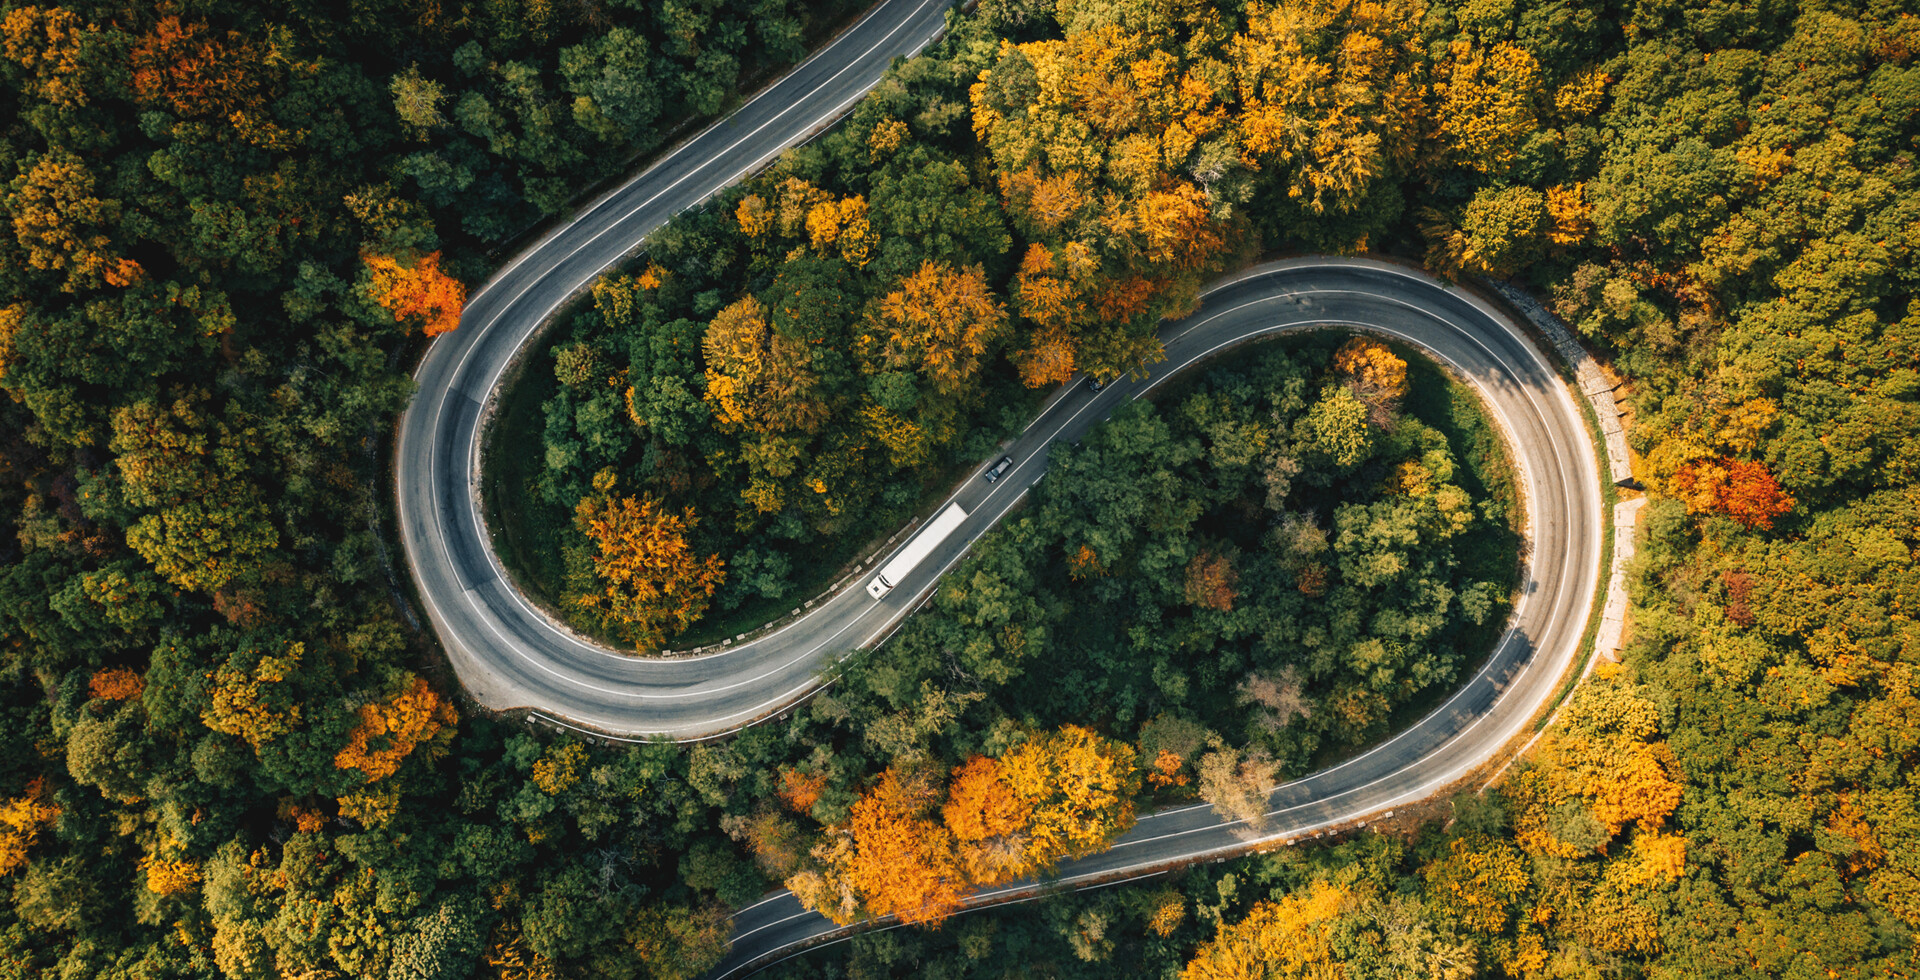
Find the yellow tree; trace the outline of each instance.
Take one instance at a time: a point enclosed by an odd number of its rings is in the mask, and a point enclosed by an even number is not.
[[[966,889],[966,878],[955,857],[952,835],[929,815],[938,800],[938,791],[924,771],[889,768],[876,785],[854,804],[845,823],[829,829],[827,842],[814,851],[821,869],[794,876],[786,882],[805,905],[843,924],[852,921],[861,908],[873,916],[897,915],[908,924],[936,924],[957,909]]]
[[[693,551],[686,537],[699,521],[690,506],[677,515],[652,496],[626,497],[614,495],[611,473],[601,473],[594,478],[595,491],[576,506],[575,523],[598,550],[592,561],[602,591],[581,596],[576,600],[582,607],[593,610],[630,642],[644,650],[656,649],[668,634],[684,630],[704,614],[714,590],[724,579],[724,561],[716,554],[702,558]]]
[[[1332,947],[1330,923],[1350,904],[1350,894],[1344,889],[1321,879],[1277,901],[1260,901],[1240,922],[1221,928],[1214,938],[1199,948],[1180,975],[1182,980],[1279,980],[1283,978],[1313,978],[1317,980],[1333,980],[1347,976]]]
[[[52,823],[60,811],[46,802],[45,780],[37,778],[28,783],[25,793],[21,796],[0,801],[0,876],[10,874],[26,864],[28,850],[37,840],[40,829]]]
[[[208,706],[202,713],[202,720],[210,729],[241,738],[255,749],[300,727],[302,716],[301,706],[289,682],[305,653],[304,644],[295,642],[271,653],[257,647],[246,647],[232,654],[213,674]]]
[[[955,859],[950,836],[928,814],[938,797],[928,779],[889,770],[872,792],[854,806],[848,825],[855,845],[855,858],[849,867],[848,880],[864,898],[867,909],[876,916],[896,915],[909,924],[938,922],[957,908],[965,888],[964,877]]]
[[[875,324],[861,340],[870,357],[888,368],[917,370],[931,382],[938,392],[950,394],[965,390],[993,345],[1005,334],[1008,322],[1005,308],[993,294],[981,265],[958,269],[928,260],[881,300]]]
[[[1382,342],[1366,337],[1357,336],[1350,339],[1336,351],[1333,364],[1336,370],[1359,389],[1355,392],[1364,399],[1369,395],[1375,394],[1396,401],[1404,397],[1408,390],[1407,364]]]
[[[878,237],[871,227],[868,205],[864,197],[857,195],[837,200],[825,200],[809,209],[805,222],[810,244],[824,256],[838,255],[849,264],[857,268],[863,267],[870,261],[873,248],[878,244]]]
[[[1200,271],[1220,261],[1231,203],[1214,198],[1203,183],[1217,179],[1231,141],[1216,85],[1161,45],[1176,44],[1184,29],[1142,34],[1112,22],[1111,12],[1079,7],[1064,39],[1004,47],[998,62],[971,90],[974,126],[993,157],[1003,199],[1016,227],[1036,242],[1026,255],[1015,291],[1015,309],[1036,325],[1034,341],[1015,358],[1028,385],[1045,386],[1069,378],[1077,365],[1108,376],[1136,369],[1159,353],[1148,326],[1192,292]]]
[[[1515,158],[1522,142],[1538,128],[1534,105],[1543,97],[1541,72],[1533,56],[1523,49],[1506,43],[1482,49],[1464,40],[1456,40],[1450,50],[1450,59],[1440,67],[1445,80],[1436,86],[1441,101],[1437,111],[1440,140],[1453,161],[1484,174],[1504,173]]]
[[[1148,262],[1157,267],[1180,270],[1199,269],[1216,260],[1225,244],[1224,232],[1212,218],[1205,192],[1187,182],[1171,181],[1143,195],[1129,213],[1108,215],[1108,227],[1115,231],[1137,231]]]
[[[11,183],[4,206],[11,215],[13,231],[31,267],[65,274],[67,292],[100,285],[128,286],[144,274],[137,262],[120,256],[106,230],[120,222],[120,202],[96,196],[96,179],[84,162],[70,152],[57,147],[35,157],[24,174]]]
[[[786,769],[781,771],[780,787],[775,791],[787,807],[797,813],[808,813],[819,799],[829,783],[829,774],[825,772],[805,773],[797,769]]]
[[[1549,241],[1556,246],[1572,246],[1583,242],[1594,230],[1592,219],[1593,207],[1585,195],[1585,183],[1576,183],[1569,185],[1557,185],[1549,187],[1546,192],[1546,202],[1551,224],[1548,234]]]
[[[890,460],[896,467],[905,469],[925,462],[933,445],[931,435],[926,428],[869,400],[860,411],[859,416],[865,431],[887,448]]]
[[[1047,246],[1033,242],[1023,256],[1012,287],[1014,308],[1037,327],[1027,348],[1013,357],[1024,383],[1033,388],[1061,384],[1071,379],[1076,369],[1078,344],[1075,336],[1088,308],[1085,285],[1074,282],[1073,269],[1087,270],[1092,251],[1074,242],[1059,259]]]
[[[1391,423],[1395,412],[1408,391],[1407,364],[1383,343],[1371,338],[1357,336],[1350,339],[1336,351],[1333,365],[1355,397],[1367,406],[1369,418],[1375,425],[1385,427]]]
[[[1479,834],[1452,840],[1447,857],[1427,865],[1424,871],[1430,898],[1469,930],[1489,935],[1503,932],[1514,909],[1524,897],[1531,882],[1526,860],[1518,850],[1504,841]]]
[[[709,325],[703,340],[708,385],[704,397],[721,429],[731,432],[818,432],[830,414],[818,391],[819,384],[807,345],[772,331],[764,305],[749,295],[721,310]]]
[[[1040,388],[1069,381],[1078,368],[1109,379],[1165,356],[1154,334],[1133,329],[1161,296],[1169,280],[1136,274],[1107,279],[1094,247],[1083,241],[1069,241],[1055,249],[1034,243],[1023,256],[1011,292],[1015,312],[1036,326],[1027,347],[1011,357],[1026,385]]]
[[[1140,780],[1134,748],[1080,726],[1068,725],[1054,732],[1036,736],[1005,754],[1000,761],[1001,777],[1032,813],[1026,859],[1033,868],[1049,867],[1063,859],[1097,852],[1133,824],[1132,797],[1138,792]]]
[[[84,22],[77,14],[59,7],[44,8],[25,6],[11,10],[0,23],[0,48],[6,58],[33,74],[32,90],[39,99],[64,108],[83,106],[89,101],[86,85],[89,81],[88,48],[100,43],[103,34],[96,25]]]
[[[1656,834],[1679,802],[1682,788],[1673,752],[1658,736],[1658,709],[1623,667],[1605,664],[1573,695],[1560,725],[1541,743],[1536,765],[1509,781],[1508,795],[1516,807],[1516,837],[1527,850],[1573,858],[1600,852],[1631,823],[1643,834]],[[1581,821],[1568,822],[1569,809],[1581,815]]]
[[[1333,0],[1281,0],[1249,4],[1245,25],[1227,44],[1239,101],[1234,121],[1241,134],[1241,164],[1253,170],[1283,168],[1288,197],[1312,214],[1347,212],[1362,200],[1374,179],[1387,173],[1387,163],[1412,157],[1425,92],[1413,79],[1421,54],[1416,32],[1424,14],[1417,0],[1354,4]]]

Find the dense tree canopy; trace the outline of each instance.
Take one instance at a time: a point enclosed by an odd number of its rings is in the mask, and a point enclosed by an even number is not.
[[[1045,915],[975,927],[987,940],[870,940],[847,966],[897,976],[906,962],[938,963],[960,977],[1044,968],[1060,976],[1108,976],[1118,961],[1142,972],[1277,976],[1899,976],[1913,971],[1912,740],[1907,598],[1913,545],[1915,304],[1913,160],[1920,117],[1919,17],[1899,4],[1432,3],[1374,19],[1392,5],[1254,3],[1201,16],[1180,9],[982,2],[981,15],[1003,38],[974,97],[990,153],[1033,171],[1006,179],[1012,228],[1040,240],[1007,291],[1017,313],[1028,283],[1064,282],[1049,221],[1124,205],[1126,166],[1155,161],[1164,187],[1205,186],[1224,227],[1241,215],[1269,248],[1366,244],[1419,255],[1442,274],[1518,276],[1537,288],[1627,382],[1631,438],[1649,494],[1626,667],[1598,672],[1494,800],[1462,800],[1453,830],[1382,863],[1367,840],[1312,872],[1255,866],[1195,885],[1184,944],[1164,944],[1157,893],[1065,900]],[[1174,121],[1150,100],[1109,97],[1148,91],[1185,65],[1239,133],[1244,204],[1189,157],[1182,171],[1115,106],[1156,114],[1146,134],[1174,134]],[[1369,447],[1367,384],[1310,409],[1298,460],[1336,469]],[[1193,777],[1225,813],[1251,813],[1274,764],[1265,745],[1228,745],[1202,753]],[[1379,140],[1344,166],[1317,168],[1303,147],[1362,147],[1315,130],[1313,110],[1365,91],[1345,65],[1388,64],[1382,98],[1340,112],[1345,132]],[[1321,882],[1343,892],[1324,949],[1291,940],[1273,909],[1322,896]],[[1188,594],[1217,607],[1239,592],[1212,557],[1189,565]],[[1098,538],[1070,544],[1088,581],[1112,581]],[[1232,38],[1234,89],[1206,74],[1207,45]],[[1294,718],[1294,678],[1260,674],[1262,696]],[[1364,577],[1374,564],[1321,561],[1331,572]],[[1369,530],[1339,527],[1336,541],[1382,540]],[[1143,71],[1164,37],[1167,71]],[[1251,900],[1245,881],[1284,882]],[[1299,141],[1285,157],[1267,133]]]
[[[726,908],[786,880],[832,914],[937,917],[966,891],[1102,846],[1144,805],[1196,799],[1257,822],[1266,785],[1384,732],[1448,687],[1501,621],[1516,547],[1496,437],[1469,401],[1405,351],[1335,336],[1270,348],[1129,409],[1053,459],[1048,482],[937,591],[930,610],[786,720],[713,745],[603,748],[460,709],[404,596],[382,520],[377,439],[411,391],[403,363],[529,228],[799,55],[848,11],[770,1],[357,5],[0,2],[0,610],[0,963],[25,976],[693,977],[722,953]],[[866,975],[1176,975],[1856,977],[1910,974],[1919,913],[1911,622],[1920,428],[1914,261],[1920,19],[1897,3],[1273,2],[1141,4],[984,0],[925,55],[899,63],[838,128],[658,234],[554,331],[503,415],[537,450],[502,472],[510,558],[556,607],[641,646],[731,634],[786,610],[1020,427],[1047,386],[1137,369],[1158,355],[1153,330],[1213,276],[1265,251],[1370,250],[1421,257],[1439,273],[1524,278],[1627,379],[1647,508],[1627,666],[1597,674],[1495,797],[1459,800],[1452,829],[1201,869],[1182,882],[1047,901],[1021,921],[968,916],[937,935],[881,933],[851,946]]]
[[[465,296],[510,239],[801,52],[846,11],[781,3],[320,5],[293,3],[112,4],[27,0],[0,4],[0,550],[0,873],[12,899],[0,915],[0,973],[103,977],[556,975],[691,977],[720,953],[725,933],[714,891],[731,879],[680,867],[679,856],[712,821],[688,795],[683,756],[595,758],[463,716],[392,591],[394,546],[382,530],[377,443],[411,390],[404,365],[412,339],[456,328]]]

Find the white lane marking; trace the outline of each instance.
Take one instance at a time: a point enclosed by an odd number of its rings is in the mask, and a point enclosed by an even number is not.
[[[1531,386],[1519,381],[1519,375],[1504,357],[1496,354],[1475,336],[1471,329],[1455,321],[1449,316],[1413,305],[1397,299],[1349,289],[1308,289],[1304,290],[1286,290],[1214,312],[1198,321],[1189,324],[1168,339],[1167,343],[1172,343],[1194,330],[1221,317],[1252,306],[1261,305],[1303,295],[1355,295],[1371,301],[1384,301],[1409,311],[1416,316],[1433,321],[1449,329],[1484,352],[1491,363],[1498,366],[1517,390],[1525,397],[1540,419],[1549,417],[1534,399]],[[605,688],[562,675],[515,648],[516,653],[554,677],[581,687],[614,697],[666,700],[696,698],[736,688],[742,684],[760,680],[791,667],[801,659],[814,653],[846,631],[852,623],[801,655],[745,681],[718,688],[696,688],[686,691],[660,695],[642,695]],[[1333,322],[1322,314],[1311,318],[1270,325],[1259,330],[1221,343],[1200,354],[1182,359],[1177,368],[1171,367],[1160,372],[1158,377],[1151,378],[1133,397],[1137,399],[1159,384],[1196,362],[1204,359],[1224,347],[1264,333],[1278,332],[1314,324],[1325,324]],[[768,708],[804,692],[822,682],[818,677],[810,679],[761,704],[709,720],[722,722],[744,715],[763,713]],[[999,520],[1024,496],[1024,490],[1000,508],[992,521],[984,525],[968,542],[969,548],[997,525]],[[1417,339],[1402,332],[1380,328],[1371,324],[1356,324],[1362,328],[1380,330],[1437,354],[1431,347]],[[1098,401],[1096,396],[1055,427],[1055,432],[1061,431],[1075,422]],[[915,593],[914,602],[907,604],[901,613],[881,625],[879,629],[884,630],[895,620],[902,618],[918,603],[929,586],[924,586]],[[708,656],[728,656],[741,654],[753,647],[763,645],[773,638],[766,637],[737,649]],[[1509,432],[1518,432],[1483,388],[1483,396],[1494,408]],[[1050,446],[1050,442],[1043,442],[1040,448],[1021,457],[1019,466],[1023,467]],[[1516,602],[1513,617],[1517,622],[1531,593],[1523,592],[1520,600]],[[1399,270],[1389,268],[1385,270],[1429,287],[1434,285]],[[1529,343],[1521,346],[1534,357],[1536,364],[1553,377],[1551,370],[1537,360],[1539,356]],[[1485,310],[1475,307],[1476,311],[1497,326],[1505,326],[1503,319],[1491,316]],[[946,563],[939,572],[943,574],[964,556],[966,548]],[[964,481],[948,498],[949,503],[972,484]],[[1209,294],[1252,277],[1243,277],[1209,290]],[[1540,427],[1545,430],[1549,439],[1557,441],[1557,435],[1551,427],[1543,423]],[[1467,374],[1464,368],[1448,359],[1441,357],[1462,374]],[[813,617],[803,617],[778,631],[783,632],[802,621]],[[504,638],[490,621],[486,626],[505,642]],[[1361,265],[1357,264],[1353,267],[1371,271],[1375,268],[1371,264]],[[1529,497],[1538,491],[1532,484],[1536,481],[1529,481]],[[482,612],[480,606],[469,596],[469,602],[474,605],[476,613]],[[824,612],[834,601],[830,599],[818,612]],[[1364,755],[1341,765],[1347,765],[1365,758]],[[1544,636],[1551,632],[1552,619],[1548,629],[1541,632]],[[621,657],[622,662],[637,663],[630,658]],[[1520,447],[1514,446],[1516,455],[1522,455]],[[1057,407],[1058,398],[1049,400],[1055,404],[1049,407]],[[1029,423],[1028,430],[1041,419],[1036,419],[1034,423]],[[1540,512],[1536,501],[1533,512]],[[931,584],[937,584],[938,578],[936,574]],[[1538,462],[1529,458],[1529,462],[1537,466]],[[509,593],[513,593],[512,588],[505,588]],[[1557,444],[1555,457],[1559,458]],[[850,588],[843,595],[853,592]],[[507,643],[511,649],[516,645]],[[567,646],[578,646],[569,642]],[[996,495],[989,491],[989,497]]]
[[[1543,411],[1532,390],[1532,386],[1520,381],[1520,377],[1506,357],[1495,352],[1468,328],[1448,316],[1416,307],[1394,299],[1388,299],[1420,317],[1436,322],[1454,332],[1458,337],[1479,348],[1491,364],[1497,366],[1534,411],[1553,451],[1552,458],[1564,465],[1566,457],[1560,444],[1560,433],[1543,421],[1553,416]],[[1389,773],[1363,784],[1340,792],[1268,811],[1267,816],[1277,817],[1315,806],[1319,806],[1366,790],[1416,770],[1422,763],[1435,758],[1452,747],[1461,745],[1482,722],[1496,716],[1497,712],[1490,710],[1476,716],[1466,727],[1453,734],[1430,752]],[[1508,645],[1520,636],[1521,602],[1517,602],[1516,607],[1510,618],[1514,623],[1503,637],[1493,656],[1470,681],[1445,702],[1410,727],[1409,731],[1416,730],[1434,717],[1447,711],[1485,677]],[[1434,347],[1397,329],[1369,323],[1353,325],[1390,335],[1419,347],[1468,377],[1471,385],[1482,390],[1482,398],[1501,418],[1508,432],[1518,433],[1483,386],[1473,380],[1465,368],[1447,357]],[[1387,801],[1369,807],[1368,812],[1396,805],[1401,801],[1422,798],[1437,787],[1445,785],[1461,774],[1484,762],[1479,758],[1469,758],[1447,772],[1420,780],[1406,792]],[[1237,842],[1212,850],[1181,855],[1176,860],[1189,860],[1217,852],[1238,850],[1250,845],[1281,839],[1286,836],[1336,824],[1351,818],[1342,815],[1319,823],[1275,832],[1242,842]],[[1164,841],[1234,826],[1244,821],[1232,821],[1165,833],[1118,843],[1106,853],[1117,851],[1123,848]],[[1062,883],[1087,878],[1129,873],[1140,869],[1164,864],[1169,859],[1159,858],[1149,862],[1116,868],[1104,869],[1062,879]],[[1193,357],[1184,359],[1179,369],[1169,370],[1162,378],[1153,380],[1147,385],[1147,389],[1194,363],[1204,360],[1224,348],[1261,332],[1255,332],[1217,345]],[[1581,489],[1589,489],[1590,481],[1563,481],[1560,493],[1562,504],[1577,510],[1582,501],[1573,496]],[[1396,738],[1341,764],[1311,775],[1304,779],[1322,779],[1377,752],[1393,746]],[[1554,636],[1565,603],[1558,603],[1551,607],[1548,621],[1540,630],[1542,644]],[[1571,570],[1575,579],[1584,578],[1578,566],[1585,564],[1573,561],[1570,549],[1565,549],[1559,571],[1563,577]],[[813,913],[800,913],[762,926],[735,937],[736,941],[772,927]],[[1032,887],[1025,885],[976,893],[972,899],[991,898]],[[1189,812],[1209,805],[1198,805],[1147,815],[1141,822],[1178,813]],[[1535,504],[1534,514],[1539,514],[1538,501],[1545,490],[1529,480],[1528,494]],[[1256,303],[1271,302],[1295,294],[1281,293],[1233,308],[1241,309]],[[1577,466],[1583,470],[1592,469],[1592,448],[1590,434],[1587,440],[1589,452],[1580,456],[1589,465]],[[1364,296],[1370,299],[1380,299],[1373,294],[1359,294],[1349,290],[1319,290],[1318,293],[1344,293]],[[1576,603],[1573,608],[1587,613],[1580,618],[1590,618],[1590,603]],[[1512,729],[1524,724],[1530,715],[1514,715]],[[1521,344],[1523,348],[1536,359],[1536,366],[1545,367],[1538,362],[1538,352],[1529,344]],[[1326,324],[1349,324],[1352,322],[1320,317],[1316,322]],[[1535,662],[1556,662],[1570,659],[1570,655],[1547,657]],[[1548,384],[1553,388],[1558,376],[1547,369]],[[1494,741],[1495,748],[1505,743],[1509,733]],[[1280,332],[1289,328],[1271,327],[1266,332]],[[1183,336],[1194,327],[1190,326],[1172,339]],[[986,902],[972,908],[986,907],[996,903]],[[1521,674],[1531,673],[1524,662]],[[1573,635],[1577,639],[1582,631],[1576,628]],[[1538,460],[1528,459],[1531,465],[1540,465]],[[1496,692],[1495,706],[1502,699]],[[1540,694],[1548,693],[1551,688],[1543,688]],[[1503,318],[1488,317],[1498,323]],[[1518,455],[1521,451],[1517,446],[1512,450]],[[1522,603],[1530,594],[1523,592]],[[1286,785],[1298,786],[1303,780]],[[1566,408],[1563,390],[1562,409]],[[1529,578],[1537,578],[1530,570]],[[1279,790],[1277,786],[1270,794]],[[1561,421],[1567,421],[1563,414]],[[1584,425],[1580,431],[1585,434]],[[1563,671],[1566,664],[1560,664]],[[1561,589],[1563,594],[1569,590]]]
[[[705,168],[719,160],[803,103],[807,97],[838,81],[842,75],[858,66],[860,62],[894,37],[898,33],[914,24],[922,17],[929,6],[939,6],[943,0],[925,0],[912,8],[911,12],[879,39],[828,78],[813,86],[809,91],[750,132],[716,154],[690,168],[688,173],[670,183],[667,187],[638,205],[556,261],[550,269],[536,277],[481,326],[470,328],[469,333],[484,333],[510,311],[515,303],[571,257],[600,239],[630,217]],[[504,272],[517,268],[565,231],[596,211],[605,203],[614,199],[676,159],[678,152],[660,160],[632,180],[593,205],[588,210],[536,244],[514,260],[505,271],[496,275],[485,284],[476,299],[507,278]],[[438,482],[436,445],[440,419],[454,390],[453,383],[464,373],[466,362],[478,345],[477,340],[468,343],[449,375],[449,385],[434,402],[432,415],[426,420],[428,434],[427,485],[430,494]],[[784,82],[795,77],[815,60],[838,47],[840,42],[836,41],[803,61],[779,81],[756,94],[741,109],[751,106],[761,98],[781,88]],[[412,551],[405,528],[411,524],[406,492],[396,493],[403,548]],[[436,520],[428,530],[439,546],[444,564],[450,572],[455,568],[446,539],[440,532],[440,524]],[[417,591],[432,606],[443,622],[451,623],[433,596],[431,588],[416,575],[416,580],[420,586]],[[856,102],[867,94],[867,89],[862,89],[825,116],[816,117],[810,125],[816,125],[837,115],[849,104]],[[736,118],[739,110],[717,121],[681,147],[683,151],[691,151],[699,139],[727,121]],[[509,582],[506,591],[529,613],[537,620],[545,620],[544,614],[526,604]],[[577,644],[564,634],[557,634],[562,643],[575,649],[598,652],[613,656],[621,655],[594,647]],[[726,187],[772,156],[771,155],[755,162],[718,186]],[[497,559],[488,543],[482,540],[482,550],[499,576]],[[469,516],[474,520],[474,528],[484,527],[473,508],[472,495],[468,493]],[[478,426],[482,420],[477,417],[474,433],[474,454],[479,452]],[[487,389],[489,397],[501,374],[497,370]],[[415,375],[416,379],[426,370],[431,356],[429,351],[429,358],[423,360],[420,368]],[[409,427],[403,417],[400,442],[404,443]],[[551,308],[534,321],[534,328],[552,314]],[[513,344],[516,353],[525,340],[524,336]],[[430,498],[429,507],[437,513],[437,503]],[[923,41],[915,50],[923,49],[927,42]],[[595,277],[605,270],[603,268],[594,272]],[[783,145],[777,152],[784,152],[787,147]],[[457,583],[458,574],[456,570],[453,576]]]
[[[541,253],[549,244],[562,236],[571,228],[585,221],[685,153],[689,152],[712,132],[732,122],[765,97],[776,92],[818,60],[829,54],[871,21],[878,19],[884,10],[884,3],[870,11],[826,46],[814,52],[786,72],[774,82],[764,87],[731,112],[714,120],[676,147],[666,156],[658,158],[639,173],[593,201],[515,256],[507,265],[493,273],[469,299],[467,305],[475,305],[524,263]],[[927,4],[921,3],[901,24],[910,23],[919,17]],[[855,58],[856,62],[878,48],[877,43]],[[838,72],[816,87],[814,91],[838,78]],[[693,169],[698,169],[714,161],[711,159]],[[858,94],[864,97],[867,89]]]
[[[511,312],[517,303],[573,257],[618,229],[622,223],[653,204],[801,106],[812,95],[823,90],[849,71],[861,66],[862,61],[916,21],[929,5],[943,0],[923,0],[910,15],[833,74],[759,125],[684,173],[557,259],[548,270],[533,277],[482,325],[472,332],[476,335],[486,333]],[[500,362],[484,387],[485,395],[470,431],[471,446],[468,463],[469,480],[477,478],[483,441],[480,436],[485,419],[485,399],[491,397],[507,367],[515,359],[510,356]],[[456,393],[456,384],[465,373],[468,362],[480,346],[477,339],[468,343],[450,373],[448,386],[435,403],[433,414],[428,420],[428,432],[437,438],[440,420],[448,402]],[[526,321],[511,348],[516,354],[538,328],[575,290],[569,289],[561,301]],[[480,541],[481,549],[496,577],[505,580],[504,571],[483,533]],[[729,186],[750,171],[787,148],[784,144],[774,152],[752,162],[717,187]],[[467,517],[476,529],[484,528],[473,493],[462,494],[467,504]],[[828,113],[817,117],[807,125],[817,125],[836,116],[846,105],[865,97],[867,90],[863,89]],[[524,611],[539,619],[546,619],[545,614],[527,604],[514,588],[505,590]],[[437,485],[437,453],[430,453],[428,459],[428,486]],[[576,645],[575,649],[618,658],[621,654],[592,645]],[[623,254],[579,281],[590,281],[624,258]],[[452,562],[450,549],[442,536],[442,553],[451,568]]]

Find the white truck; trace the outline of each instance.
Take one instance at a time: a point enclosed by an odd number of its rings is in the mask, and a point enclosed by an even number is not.
[[[867,586],[867,590],[874,599],[882,598],[903,580],[904,576],[921,562],[965,520],[967,514],[959,504],[955,503],[948,506],[927,524],[904,548],[882,567],[879,573]]]

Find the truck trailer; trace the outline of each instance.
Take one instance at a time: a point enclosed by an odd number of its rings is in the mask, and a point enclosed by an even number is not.
[[[882,567],[879,573],[867,586],[867,590],[874,599],[882,598],[903,580],[906,575],[923,560],[965,520],[967,514],[958,503],[950,505],[928,523],[904,548]]]

